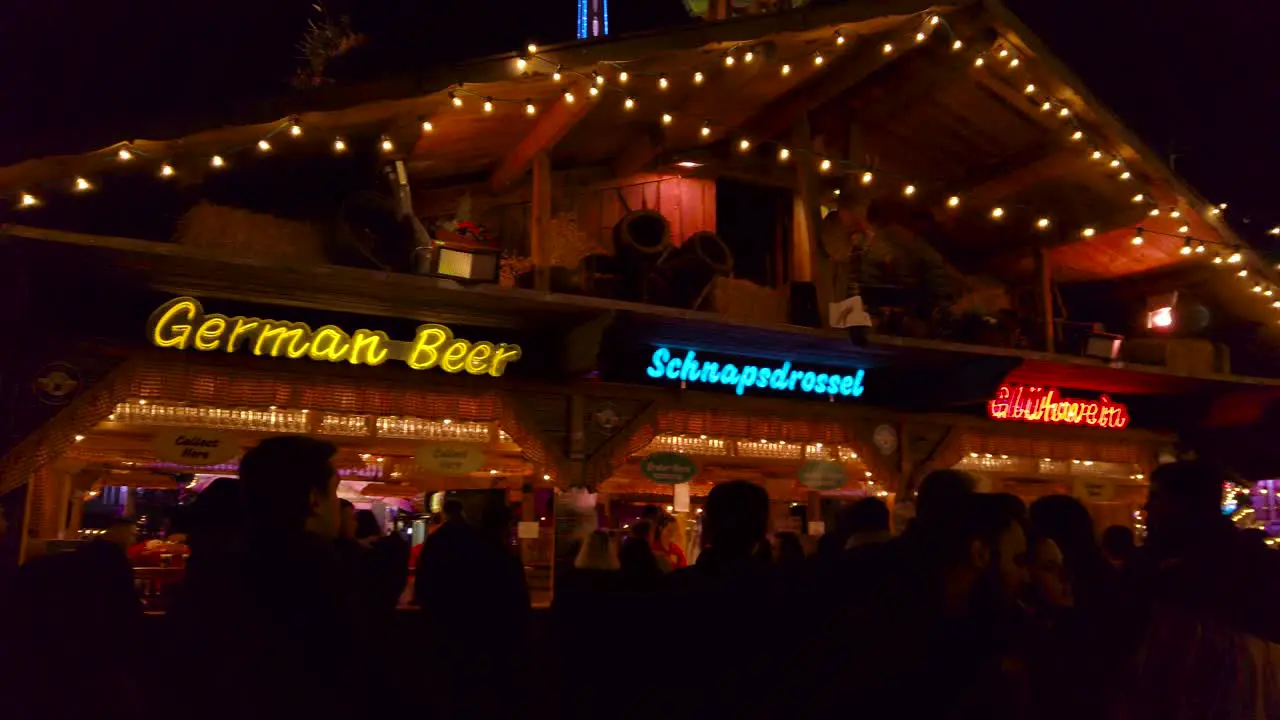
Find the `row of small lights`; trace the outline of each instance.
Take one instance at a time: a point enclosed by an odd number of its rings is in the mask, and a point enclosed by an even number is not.
[[[559,81],[569,74],[590,80],[586,93],[593,98],[613,88],[602,73],[594,71],[589,75],[569,71],[539,55],[537,46],[531,43],[526,49],[528,54],[514,60],[517,71],[527,73],[535,61],[553,65],[552,80]],[[530,97],[522,100],[479,95],[467,89],[464,83],[459,83],[447,93],[452,107],[463,108],[465,96],[480,98],[485,113],[493,112],[496,103],[523,103],[526,115],[532,116],[538,113],[538,105]],[[877,179],[872,169],[855,167],[849,162],[814,155],[819,171],[825,173],[835,170],[860,175],[861,185],[870,186]],[[1006,47],[977,54],[973,61],[975,67],[1003,65],[1009,71],[1023,64],[1017,54]],[[1074,122],[1071,110],[1056,99],[1042,94],[1034,83],[1027,83],[1023,89],[1025,95],[1037,101],[1042,112],[1053,112],[1061,118]],[[296,118],[290,118],[275,127],[256,143],[257,152],[265,154],[275,150],[272,139],[282,131],[293,139],[303,135],[303,128]],[[736,46],[723,54],[719,62],[727,69],[755,62],[758,54],[748,46]],[[1186,256],[1206,253],[1206,244],[1224,244],[1190,237],[1188,224],[1178,228],[1178,236],[1185,240],[1179,254]],[[1107,160],[1108,167],[1119,171],[1117,178],[1126,182],[1133,177],[1120,158],[1095,148],[1089,154],[1094,161]],[[938,15],[928,15],[914,35],[914,44],[920,44],[929,39],[934,29],[945,24]],[[1244,260],[1239,248],[1229,247],[1226,256],[1214,253],[1214,264],[1237,264]],[[123,164],[144,154],[126,145],[116,149],[116,158]],[[19,193],[18,208],[32,208],[42,204],[40,199],[29,191]],[[788,162],[794,152],[784,144],[766,140],[758,143],[776,145],[778,161]],[[631,81],[632,74],[615,63],[609,64],[618,71],[615,78],[619,91]],[[1050,216],[1037,215],[1031,223],[1035,230],[1046,231],[1054,225]],[[996,205],[987,212],[992,221],[1003,221],[1010,215],[1006,206]],[[82,175],[72,181],[73,192],[94,190],[94,184]],[[1159,234],[1138,226],[1131,238],[1131,245],[1142,246],[1148,234]],[[178,173],[170,161],[163,161],[158,168],[159,178],[172,178]],[[378,142],[381,152],[392,153],[397,147],[389,134],[383,134]],[[655,86],[662,92],[674,84],[668,73],[657,73]],[[213,154],[208,161],[210,168],[222,169],[229,165],[224,154]],[[338,135],[332,139],[332,151],[341,154],[348,150],[347,139]],[[696,69],[689,77],[693,85],[699,86],[707,82],[708,72]],[[900,193],[907,198],[918,196],[919,189],[915,183],[905,182]],[[807,55],[813,67],[821,67],[827,60],[821,50]],[[835,47],[851,44],[851,39],[837,30],[830,41]],[[945,206],[953,211],[962,205],[961,196],[952,194],[945,198]],[[623,109],[633,112],[639,105],[633,94],[624,94]],[[736,144],[739,151],[748,152],[756,144],[750,138],[740,137]],[[700,136],[708,139],[713,133],[713,120],[707,119],[700,128]],[[1139,192],[1131,197],[1132,202],[1142,205],[1155,202],[1147,194]],[[1068,138],[1073,142],[1086,141],[1085,131],[1076,126]],[[572,104],[578,98],[567,86],[561,92],[562,101]],[[888,57],[899,49],[893,42],[884,42],[880,51]],[[421,118],[422,133],[433,133],[435,124],[428,118]],[[783,76],[790,75],[795,67],[792,62],[783,62],[778,69]],[[676,119],[670,112],[663,112],[660,117],[662,125],[671,125]],[[953,51],[962,51],[965,46],[962,40],[953,37],[950,46]],[[1220,215],[1226,208],[1226,203],[1208,208],[1209,215]],[[1092,226],[1080,229],[1081,237],[1093,237],[1098,230]],[[1270,296],[1275,293],[1274,289],[1255,286],[1255,291]],[[1180,209],[1172,208],[1167,213],[1173,220],[1181,217]],[[1155,218],[1162,214],[1159,207],[1152,207],[1148,214]],[[1269,230],[1269,234],[1280,236],[1280,225]],[[1247,269],[1238,271],[1239,277],[1248,277]]]

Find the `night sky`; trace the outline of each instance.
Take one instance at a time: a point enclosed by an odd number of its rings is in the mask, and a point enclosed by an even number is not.
[[[162,136],[167,118],[216,113],[236,102],[290,93],[289,80],[299,63],[296,45],[314,8],[307,0],[222,0],[210,3],[152,0],[89,3],[82,0],[10,0],[0,31],[3,80],[0,84],[0,164],[42,154],[87,151],[131,136]],[[1229,220],[1244,236],[1258,243],[1267,240],[1264,230],[1280,222],[1280,207],[1271,174],[1280,161],[1280,98],[1274,83],[1280,72],[1279,7],[1256,0],[1008,0],[1011,6],[1083,80],[1158,152],[1175,158],[1176,169],[1213,202],[1230,202]],[[432,64],[514,50],[531,40],[546,43],[572,38],[576,0],[540,0],[521,3],[486,0],[332,0],[326,4],[333,15],[351,14],[357,29],[372,38],[369,63],[378,67]],[[610,0],[614,34],[689,21],[680,0]],[[488,23],[502,17],[500,28]]]

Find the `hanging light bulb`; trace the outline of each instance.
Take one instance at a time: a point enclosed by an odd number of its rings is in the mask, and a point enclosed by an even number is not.
[[[1121,162],[1118,158],[1113,158],[1109,163],[1110,168],[1117,168],[1121,166]]]
[[[665,74],[661,74],[657,82],[658,86],[660,90],[665,90],[669,88],[669,79]]]
[[[1072,133],[1070,137],[1071,140],[1077,142],[1083,139],[1084,135],[1082,131],[1077,130]]]
[[[991,210],[990,217],[995,220],[999,220],[1003,218],[1005,214],[1005,210],[1001,207],[997,206]]]
[[[335,152],[339,153],[343,153],[347,148],[344,138],[339,137],[334,140],[333,144],[333,148]]]
[[[1152,208],[1148,213],[1149,216],[1154,217],[1158,217],[1160,214],[1160,210],[1157,208]]]
[[[272,148],[271,144],[265,139],[260,139],[257,144],[258,149],[263,152],[269,152]]]
[[[172,177],[175,173],[174,168],[170,164],[166,163],[161,165],[159,172],[161,177]]]
[[[528,64],[528,60],[523,57],[518,57],[515,62],[516,66],[518,72],[522,72],[526,71]]]
[[[882,47],[882,53],[886,55],[892,54],[894,50],[894,46],[890,43],[885,43]]]
[[[723,62],[726,67],[733,67],[735,63],[735,57],[730,53],[726,53],[723,59]]]
[[[815,53],[813,60],[815,65],[821,65],[824,61],[824,56],[820,53]]]
[[[1144,236],[1143,238],[1144,229],[1140,227],[1136,229],[1134,236],[1131,239],[1131,244],[1135,246],[1141,246],[1144,242]]]
[[[302,133],[302,129],[300,125],[296,122],[291,122],[289,130],[290,135],[294,137],[299,137]]]
[[[1220,214],[1221,213],[1221,209],[1217,207],[1214,207],[1210,209],[1210,214],[1216,216]]]
[[[89,181],[82,177],[76,177],[74,183],[74,189],[78,192],[86,191],[92,189],[92,185]]]
[[[1095,161],[1101,160],[1103,157],[1103,152],[1096,150],[1091,154],[1090,158]]]
[[[1183,225],[1178,228],[1178,232],[1182,234],[1185,234],[1189,232],[1189,226],[1187,225]]]
[[[463,106],[463,101],[461,97],[454,92],[451,91],[447,94],[453,106],[459,108]]]
[[[1169,214],[1170,217],[1176,219],[1181,217],[1180,211],[1176,209],[1172,209]]]
[[[788,148],[784,147],[781,147],[778,156],[780,161],[784,162],[788,160],[790,156],[790,152]]]
[[[1024,89],[1024,93],[1029,95],[1035,92],[1037,88],[1034,84],[1027,84]]]
[[[696,71],[693,75],[693,81],[695,85],[701,85],[704,79],[704,74],[700,71]]]
[[[1206,248],[1203,242],[1197,242],[1194,248],[1194,251],[1199,254],[1206,252]]]
[[[708,137],[712,132],[710,120],[706,120],[700,129],[700,133],[702,137]]]
[[[947,201],[947,206],[950,208],[955,208],[959,206],[960,202],[960,196],[950,196]]]
[[[552,77],[553,81],[559,82],[562,78],[562,66],[557,66],[556,70],[553,72]]]
[[[1278,301],[1273,301],[1272,306],[1274,308],[1280,308],[1280,300],[1276,300]]]
[[[1247,269],[1242,269],[1237,273],[1238,277],[1242,278],[1247,277],[1248,273]]]
[[[619,72],[618,79],[620,84],[626,84],[629,80],[629,74],[626,70]]]
[[[537,54],[538,48],[535,43],[531,43],[527,45],[526,49],[529,55],[533,56]]]
[[[820,163],[819,168],[821,172],[826,172],[830,170],[832,164],[830,159],[823,159]]]
[[[998,58],[1005,59],[1010,55],[1010,51],[1006,48],[1001,48],[998,54]]]
[[[749,64],[753,62],[754,58],[754,52],[748,50],[743,56],[743,62]]]
[[[1053,106],[1050,101],[1044,101],[1039,108],[1043,112],[1047,112],[1051,110]]]
[[[592,72],[594,84],[598,86],[602,86],[605,82],[604,76],[597,71]]]
[[[1243,258],[1242,254],[1238,251],[1233,251],[1227,258],[1227,262],[1232,264],[1236,264],[1241,262]]]
[[[434,127],[431,121],[424,119],[421,125],[423,133],[429,133],[434,131]]]
[[[213,155],[210,160],[210,165],[215,168],[220,168],[225,166],[225,160],[219,155]]]
[[[916,192],[916,187],[911,184],[907,184],[903,189],[903,195],[907,197],[913,196]]]
[[[1058,112],[1059,117],[1064,118],[1069,117],[1071,113],[1069,109],[1065,107],[1061,107]]]
[[[483,108],[484,112],[489,113],[493,112],[493,103],[492,98],[486,97],[483,103]]]
[[[1040,217],[1036,222],[1036,227],[1042,230],[1046,229],[1050,226],[1051,222],[1049,218],[1045,217]]]
[[[1137,203],[1141,203],[1145,201],[1145,194],[1139,193],[1134,195],[1131,199],[1132,202]]]
[[[1014,58],[1009,61],[1008,68],[1013,69],[1020,65],[1020,61],[1018,58]]]
[[[781,75],[786,76],[790,74],[792,69],[790,64],[783,64],[780,69]]]
[[[981,56],[977,56],[974,61],[974,67],[982,67],[985,63],[985,59]]]
[[[668,113],[662,113],[661,120],[664,125],[670,125],[673,121],[673,116]]]
[[[953,41],[951,47],[952,51],[959,51],[964,47],[964,43],[961,40],[957,39]]]
[[[750,140],[744,138],[739,141],[738,147],[740,151],[746,151],[750,149],[751,145]]]
[[[920,43],[924,41],[928,36],[923,32],[917,32],[915,36],[915,42]]]
[[[527,115],[535,115],[537,111],[536,107],[531,100],[526,100],[525,110]]]
[[[1132,178],[1131,172],[1126,170],[1119,175],[1119,179],[1124,180],[1128,180]]]
[[[934,27],[940,23],[940,17],[936,15],[932,15],[929,19],[929,24]]]
[[[846,43],[846,39],[838,29],[834,34],[836,39],[835,41],[837,45],[843,45]]]
[[[1190,255],[1193,251],[1192,245],[1188,239],[1184,244],[1179,250],[1180,254],[1185,255]]]
[[[1252,290],[1255,293],[1262,293],[1263,289],[1261,285],[1256,283]]]
[[[390,152],[394,150],[394,146],[393,142],[389,136],[384,134],[381,139],[380,145],[382,152]]]
[[[874,179],[873,173],[869,171],[865,171],[861,177],[861,181],[863,185],[868,185],[872,183]]]
[[[599,94],[599,88],[593,85],[589,87],[588,93],[592,97],[597,97]]]
[[[633,97],[627,97],[624,101],[624,108],[629,111],[634,109],[636,103]]]
[[[1225,259],[1220,255],[1215,255],[1212,262],[1215,264],[1223,264]]]
[[[37,206],[41,203],[35,196],[30,193],[24,192],[20,196],[19,203],[20,207],[28,208]]]

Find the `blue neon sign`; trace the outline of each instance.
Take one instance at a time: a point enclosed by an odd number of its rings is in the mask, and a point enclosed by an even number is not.
[[[681,380],[687,383],[707,384],[733,387],[739,396],[749,388],[830,396],[860,397],[864,391],[865,370],[859,369],[849,374],[828,373],[794,368],[789,360],[778,366],[767,366],[699,361],[695,351],[686,351],[682,357],[675,356],[668,347],[657,347],[651,357],[651,364],[646,370],[647,376],[657,379]]]

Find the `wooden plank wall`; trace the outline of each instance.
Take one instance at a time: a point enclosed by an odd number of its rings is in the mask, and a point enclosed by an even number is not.
[[[577,229],[582,236],[582,243],[613,254],[613,228],[629,210],[645,208],[659,211],[670,223],[672,242],[678,246],[692,233],[716,230],[716,192],[714,180],[643,174],[615,180],[578,185],[567,183],[564,174],[556,173],[552,200],[553,218],[561,217],[566,213],[576,213]],[[477,188],[454,187],[418,192],[415,198],[415,209],[424,220],[437,220],[453,217],[463,196],[470,190],[473,218],[485,225],[500,241],[501,247],[520,256],[528,256],[530,220],[530,204],[527,187],[501,196],[485,195]]]

